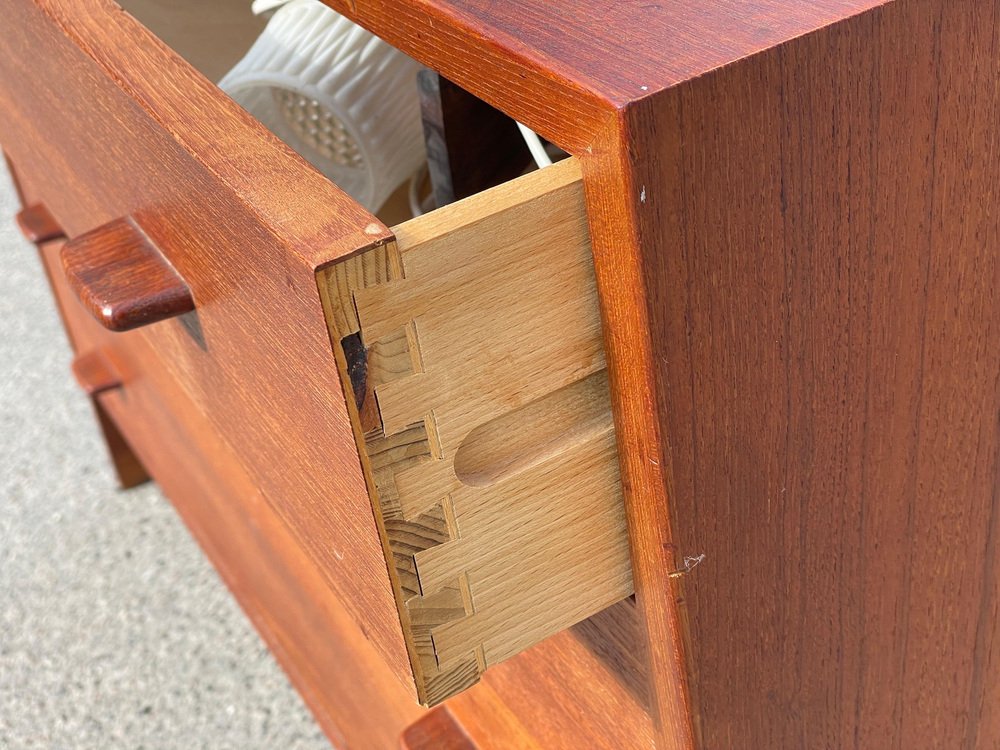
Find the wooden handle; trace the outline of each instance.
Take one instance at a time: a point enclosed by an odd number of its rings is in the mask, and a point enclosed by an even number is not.
[[[72,363],[72,371],[81,388],[89,395],[93,397],[107,391],[122,387],[122,378],[117,370],[101,350],[93,350],[77,356]]]
[[[23,235],[32,243],[38,244],[64,238],[64,232],[57,222],[44,205],[40,204],[35,204],[22,209],[16,216],[16,222]]]
[[[90,313],[107,329],[119,332],[158,322],[194,310],[194,301],[189,287],[133,219],[127,217],[115,220],[67,242],[61,250],[62,263],[70,286]]]

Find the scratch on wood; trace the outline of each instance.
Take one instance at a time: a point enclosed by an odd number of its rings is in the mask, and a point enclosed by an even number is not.
[[[685,556],[683,559],[683,567],[678,570],[674,571],[669,574],[669,578],[677,578],[685,575],[689,573],[706,559],[706,553],[702,553],[696,556]]]

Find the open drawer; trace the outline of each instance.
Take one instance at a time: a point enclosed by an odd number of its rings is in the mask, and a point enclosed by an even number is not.
[[[436,703],[475,682],[483,670],[631,594],[631,573],[595,286],[579,168],[572,159],[389,229],[306,164],[118,6],[105,0],[18,0],[9,5],[0,34],[0,142],[68,241],[62,255],[70,267],[86,260],[87,238],[109,238],[103,247],[127,265],[136,242],[114,245],[114,230],[126,226],[182,280],[194,304],[127,333],[102,332],[84,342],[120,371],[120,386],[103,394],[120,420],[142,420],[141,403],[158,395],[166,408],[183,393],[185,413],[203,414],[378,651],[423,703]],[[127,278],[113,294],[141,295],[141,279]],[[82,308],[64,307],[67,319],[87,315]]]
[[[396,240],[335,263],[319,273],[345,392],[352,393],[349,409],[422,702],[433,704],[476,681],[481,671],[631,594],[632,582],[594,276],[578,164],[571,159],[393,228]]]

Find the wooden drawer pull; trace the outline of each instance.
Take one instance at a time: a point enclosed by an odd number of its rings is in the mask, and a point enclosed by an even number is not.
[[[132,218],[120,218],[67,242],[61,250],[62,263],[70,286],[90,313],[107,329],[120,332],[165,320],[194,310],[194,301],[188,286]]]
[[[122,379],[116,369],[100,350],[94,350],[77,356],[72,363],[72,371],[80,387],[90,396],[96,396],[103,392],[121,387]]]
[[[65,234],[63,230],[52,216],[44,205],[36,204],[22,209],[16,216],[17,225],[26,239],[35,244],[39,244],[64,238]]]

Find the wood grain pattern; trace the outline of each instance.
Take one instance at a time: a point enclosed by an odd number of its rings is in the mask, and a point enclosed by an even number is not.
[[[652,3],[641,0],[594,0],[558,3],[547,0],[514,0],[500,4],[490,0],[381,0],[372,3],[353,0],[324,0],[327,4],[366,27],[427,66],[530,127],[574,155],[582,156],[621,108],[700,75],[892,0],[812,0],[803,3],[786,0],[675,0],[669,3]]]
[[[327,269],[320,277],[335,342],[361,337],[368,365],[366,383],[350,377],[346,350],[338,353],[345,389],[356,388],[355,430],[395,579],[397,595],[421,700],[433,704],[470,685],[483,670],[629,595],[632,589],[605,367],[578,165],[570,160],[394,228],[398,242]]]
[[[20,0],[5,6],[5,22],[0,28],[0,139],[21,172],[32,174],[38,197],[72,238],[122,216],[133,216],[189,285],[198,304],[199,332],[181,318],[121,335],[147,342],[164,369],[240,455],[255,484],[274,506],[351,615],[361,624],[400,680],[413,680],[377,530],[372,516],[315,283],[316,266],[389,236],[386,230],[111,2],[72,0],[34,3]]]
[[[422,713],[361,628],[356,623],[266,500],[230,446],[219,440],[213,426],[198,415],[182,393],[169,390],[169,376],[162,379],[145,370],[149,352],[133,348],[130,363],[143,368],[121,394],[106,394],[101,401],[163,488],[283,667],[335,747],[351,750],[395,750],[401,731]],[[378,706],[378,720],[372,720],[371,706]]]
[[[114,339],[116,365],[122,368],[127,399],[105,394],[98,405],[126,427],[129,440],[134,442],[186,516],[240,598],[335,742],[361,747],[381,747],[382,738],[399,736],[401,713],[387,714],[385,709],[402,710],[394,680],[385,680],[377,658],[386,656],[376,630],[385,624],[370,607],[367,633],[360,637],[353,623],[352,601],[334,603],[340,596],[327,593],[328,579],[312,567],[315,559],[295,547],[301,543],[272,513],[252,455],[240,439],[233,447],[218,416],[205,408],[208,393],[225,398],[224,381],[204,382],[201,388],[192,388],[192,368],[199,368],[189,335],[179,323],[167,322],[158,331],[140,330],[124,333]],[[94,132],[95,140],[86,146],[100,152],[100,141],[91,110],[101,113],[123,108],[137,134],[136,139],[158,155],[157,169],[147,167],[109,179],[107,171],[114,160],[88,159],[88,150],[59,145],[64,134],[43,128],[53,115],[30,97],[17,97],[18,106],[7,108],[2,130],[4,142],[21,143],[20,158],[36,175],[37,188],[31,192],[57,195],[59,216],[76,232],[134,208],[126,201],[107,209],[101,203],[121,196],[137,179],[144,195],[161,200],[178,200],[154,191],[153,186],[169,185],[177,170],[169,155],[176,152],[125,103],[101,83],[94,86],[66,86],[67,91],[82,90],[91,92],[90,104],[75,111],[83,132]],[[584,649],[560,635],[507,663],[516,668],[494,684],[490,716],[508,715],[515,724],[530,727],[531,736],[574,738],[575,746],[600,744],[591,731],[608,717],[630,717],[625,726],[638,737],[649,736],[650,728],[643,712]],[[178,220],[172,222],[176,231],[217,243],[225,254],[227,242],[238,245],[230,252],[266,262],[273,243],[251,232],[246,242],[224,232],[239,223],[232,218],[220,223],[221,230],[200,235]],[[67,318],[82,342],[98,326],[79,313],[79,305],[63,284],[58,290],[63,308],[78,311]],[[238,193],[243,201],[251,200],[233,186],[243,178],[222,159],[206,154],[225,182],[227,199]],[[284,203],[289,232],[307,232],[321,212],[306,210],[307,217],[287,217],[288,208],[301,203]],[[34,69],[39,81],[58,80],[66,71],[88,72],[87,64]],[[572,702],[581,705],[595,720],[564,722],[562,705]],[[277,221],[280,198],[255,206],[255,220],[263,216]],[[358,689],[358,674],[367,674],[362,683],[371,685],[373,678],[385,693],[377,696]],[[553,676],[548,691],[552,699],[535,693],[533,681]],[[104,47],[92,52],[106,69],[113,68],[114,59]],[[365,652],[377,659],[356,671],[348,666]],[[199,209],[214,213],[218,206],[207,191],[197,195],[208,202]],[[197,170],[174,183],[198,188]],[[160,442],[165,439],[172,446],[183,447],[182,457],[162,451]],[[65,46],[48,38],[46,48],[58,59]],[[123,20],[113,15],[104,23],[110,35]],[[380,705],[380,722],[370,722],[367,707]],[[74,98],[50,97],[42,100],[72,107]],[[91,191],[95,184],[111,195],[95,200]],[[26,28],[44,32],[48,21],[39,20]],[[49,269],[59,269],[50,248],[46,248]],[[51,170],[53,164],[73,164],[73,171]],[[164,114],[143,97],[143,103],[159,118]],[[227,287],[213,274],[212,292]],[[92,28],[84,18],[74,35]],[[0,94],[12,78],[0,75]],[[341,615],[328,622],[327,606]],[[193,134],[184,131],[182,143],[194,142]],[[168,128],[183,130],[178,123],[167,117]],[[210,327],[206,321],[206,335],[210,349],[213,343]],[[305,192],[310,185],[301,178],[295,184]],[[246,326],[257,337],[252,314]],[[257,166],[266,171],[273,166],[262,159]],[[244,231],[254,225],[239,215]],[[326,249],[333,243],[327,238],[317,242]],[[156,174],[157,181],[144,182],[144,175]],[[560,688],[563,678],[573,674],[573,680]],[[243,520],[247,507],[253,508],[247,523]],[[309,383],[306,392],[323,393]],[[609,688],[593,689],[609,679]],[[214,256],[204,247],[201,252],[206,258]],[[344,224],[353,222],[348,210]],[[177,105],[168,96],[165,106]],[[66,148],[53,158],[53,149]],[[136,54],[141,62],[148,50]],[[200,302],[206,298],[194,288]],[[241,130],[230,122],[237,136]]]
[[[123,381],[120,388],[92,399],[124,486],[144,480],[144,463],[183,518],[336,747],[351,750],[397,750],[399,734],[423,713],[363,628],[358,625],[293,534],[273,509],[232,445],[185,392],[163,360],[158,341],[141,330],[111,334],[91,317],[69,288],[61,267],[59,242],[42,246],[40,254],[75,351],[98,352]],[[21,169],[27,198],[40,195],[30,172]],[[378,706],[378,721],[372,721],[371,706]]]
[[[404,731],[400,743],[400,750],[478,750],[478,746],[468,737],[449,712],[441,707],[429,712]]]
[[[344,609],[257,489],[232,449],[179,388],[142,331],[113,334],[100,327],[78,302],[62,277],[58,243],[42,247],[42,256],[75,348],[108,351],[109,362],[124,378],[122,397],[96,399],[95,404],[103,425],[119,438],[117,445],[132,454],[107,409],[118,419],[214,562],[336,747],[366,749],[395,748],[401,731],[423,714],[392,674],[373,645]],[[585,625],[592,635],[564,631],[486,673],[482,683],[447,704],[454,719],[480,750],[577,750],[581,747],[651,747],[652,727],[642,702],[626,685],[631,667],[593,652],[594,638],[627,650],[636,636],[606,635],[635,627],[619,616],[611,629],[602,624],[611,613]],[[372,706],[378,706],[378,720],[372,720]],[[37,194],[29,181],[28,196]]]
[[[655,398],[655,383],[652,375],[658,364],[654,358],[646,276],[637,250],[650,247],[662,247],[655,223],[646,237],[640,233],[639,214],[643,207],[645,186],[628,155],[634,152],[622,118],[614,120],[591,147],[591,158],[582,161],[588,204],[596,274],[604,323],[606,352],[628,524],[635,593],[644,637],[638,646],[648,666],[649,705],[657,730],[657,747],[684,750],[695,747],[696,740],[688,687],[688,664],[684,645],[683,596],[679,586],[685,557],[701,553],[682,553],[674,542],[666,491],[670,477],[670,467],[661,454],[664,439],[663,415]]]
[[[120,487],[126,489],[137,486],[149,480],[148,473],[96,398],[91,398],[92,406]],[[59,244],[46,244],[63,239],[63,232],[46,209],[44,227],[48,227],[47,231],[38,235],[46,237],[51,236],[51,240],[42,240],[37,248],[39,257],[51,286],[55,289],[52,269],[46,261],[46,253]],[[11,180],[23,214],[28,204],[21,178],[6,152],[2,152],[4,161]],[[68,325],[66,313],[57,294],[56,304],[65,325]],[[70,346],[76,352],[78,348],[73,336],[68,335]],[[103,382],[112,383],[116,378],[104,377]],[[43,204],[32,203],[32,207]],[[57,232],[52,227],[59,227]]]
[[[890,3],[590,3],[594,16],[564,3],[436,3],[408,13],[401,2],[361,5],[355,15],[418,58],[582,157],[606,331],[639,604],[646,618],[662,745],[673,746],[669,728],[684,721],[683,611],[671,615],[670,601],[691,601],[691,677],[699,684],[695,713],[707,747],[898,746],[992,746],[997,718],[988,666],[996,663],[995,521],[994,443],[992,310],[970,278],[991,279],[989,206],[993,176],[991,46],[996,24],[994,3],[897,1]],[[934,616],[910,590],[937,578]],[[978,410],[970,416],[948,394],[972,392]],[[595,99],[613,102],[623,114],[594,117]],[[959,689],[943,691],[933,685],[934,674],[955,676]],[[706,562],[687,576],[669,577],[704,553]],[[721,676],[734,664],[748,664],[739,681]],[[622,287],[647,301],[639,307],[620,297]],[[948,482],[964,466],[971,468],[963,485]],[[732,248],[780,248],[770,256]],[[964,54],[957,41],[962,32],[971,39]],[[916,654],[936,653],[928,668]]]
[[[191,290],[141,228],[130,218],[117,219],[70,240],[63,245],[60,255],[68,283],[90,314],[108,330],[119,332],[153,324],[193,311],[195,306]]]
[[[656,232],[641,233],[636,219],[641,186],[630,160],[646,158],[641,149],[630,149],[629,137],[606,106],[603,95],[590,90],[588,84],[569,75],[547,75],[550,59],[563,60],[573,55],[573,49],[593,50],[593,46],[577,44],[579,34],[564,35],[575,42],[561,50],[551,44],[534,44],[548,59],[523,66],[525,54],[518,40],[523,29],[512,35],[495,34],[496,20],[475,23],[443,10],[422,8],[422,14],[365,5],[360,12],[381,20],[383,36],[394,32],[411,54],[417,46],[427,46],[417,57],[441,59],[440,71],[449,65],[458,83],[525,121],[561,145],[574,148],[579,154],[591,147],[597,156],[585,165],[599,277],[620,278],[623,269],[634,268],[635,248],[642,242],[655,242]],[[614,322],[642,323],[642,313],[611,297],[605,284],[604,304],[620,311],[609,316],[609,336],[618,337],[622,368],[610,368],[620,422],[629,424],[628,480],[635,566],[645,569],[639,600],[647,619],[654,646],[651,656],[663,655],[658,669],[652,670],[660,716],[683,717],[683,689],[678,680],[679,644],[677,622],[661,595],[669,575],[683,565],[683,553],[677,555],[665,520],[662,487],[666,476],[641,465],[659,452],[659,417],[651,400],[649,344],[643,328],[616,328]],[[726,53],[733,60],[836,19],[838,14],[863,9],[862,5],[829,7],[800,6],[793,15],[773,4],[747,6],[748,15],[718,4],[709,7],[708,19],[718,24],[720,13],[732,15],[734,46]],[[687,60],[694,75],[716,66],[720,59],[697,53],[720,42],[708,26],[705,34],[670,37],[679,40],[675,59]],[[624,365],[637,351],[644,366],[633,376]],[[606,24],[619,39],[631,39],[621,25]],[[760,11],[768,28],[744,22]],[[672,6],[677,9],[694,17],[692,4]],[[487,69],[492,75],[482,77],[462,70]],[[594,64],[594,54],[577,57],[579,63]],[[532,26],[537,16],[524,12],[525,26]],[[538,27],[559,30],[559,23],[542,23]],[[468,66],[470,57],[483,65]],[[664,735],[673,733],[668,720]],[[635,280],[642,289],[642,273]],[[602,140],[605,129],[613,134]],[[636,536],[637,529],[650,529]],[[632,99],[622,87],[623,97]]]
[[[95,349],[76,356],[71,366],[72,371],[78,383],[87,395],[94,397],[106,391],[121,387],[122,383],[121,375],[101,349]]]
[[[1000,177],[998,138],[997,2],[896,2],[703,77],[626,112],[626,139],[649,158],[635,165],[634,188],[646,197],[637,206],[659,407],[669,439],[659,460],[669,468],[674,541],[681,555],[706,554],[703,564],[679,581],[687,612],[693,702],[705,748],[986,748],[1000,745],[1000,711],[996,709],[998,467],[1000,463],[1000,241],[995,203]]]
[[[589,641],[574,628],[560,633],[529,650],[485,672],[480,683],[448,701],[445,705],[465,731],[483,750],[577,750],[584,747],[611,750],[626,748],[646,749],[654,747],[654,727],[645,702],[636,696],[620,678],[623,666],[596,654]]]
[[[646,132],[647,124],[627,125],[621,111],[635,113],[670,95],[674,86],[883,4],[877,1],[802,3],[762,0],[749,3],[687,1],[670,3],[590,2],[584,12],[578,6],[531,0],[505,4],[438,1],[414,5],[403,0],[374,3],[326,1],[482,99],[525,123],[582,160],[587,188],[587,204],[601,297],[638,600],[648,634],[652,701],[663,747],[691,748],[694,738],[689,719],[683,617],[675,605],[684,598],[674,575],[686,568],[684,558],[697,559],[701,551],[680,548],[673,536],[666,490],[672,478],[664,447],[670,437],[654,374],[661,366],[654,351],[647,305],[663,304],[652,281],[651,300],[643,304],[647,286],[643,257],[669,252],[670,242],[642,202],[648,174],[663,169],[656,140],[663,134]]]
[[[590,641],[575,629],[561,633],[484,673],[481,682],[451,699],[434,711],[447,711],[447,720],[440,718],[416,735],[432,743],[440,738],[434,731],[446,731],[445,738],[455,738],[458,731],[480,750],[578,750],[582,748],[620,749],[621,748],[654,748],[654,729],[645,705],[619,680],[622,664],[595,655]],[[606,611],[624,625],[623,613],[634,612],[632,605],[623,603]],[[588,621],[583,626],[606,632],[606,624]]]
[[[680,2],[569,3],[328,0],[413,56],[580,157],[583,168],[632,553],[637,605],[659,748],[722,747],[995,747],[999,736],[996,560],[998,447],[996,260],[996,2],[968,0]],[[141,111],[128,120],[166,159],[164,184],[195,174],[194,186],[221,186],[239,206],[208,202],[217,230],[193,222],[173,231],[216,239],[199,246],[238,268],[226,244],[247,225],[267,227],[240,247],[246,258],[279,238],[287,253],[249,280],[278,300],[284,270],[311,268],[391,237],[379,224],[366,241],[363,215],[286,162],[272,162],[273,141],[214,99],[213,91],[105,2],[37,0],[99,71],[33,27],[19,4],[10,9],[18,34],[0,34],[0,138],[24,143],[17,155],[45,177],[45,198],[67,192],[53,212],[76,233],[137,208],[108,187],[119,180],[136,194],[177,201],[179,196],[71,150],[37,148],[67,137],[54,123],[89,123],[90,111],[112,112],[113,91],[90,84],[89,74],[111,77]],[[581,746],[644,747],[652,734],[632,688],[586,674],[601,695],[575,694],[564,685],[584,678],[565,664],[587,662],[598,648],[563,633],[487,672],[484,682],[449,703],[449,711],[471,737],[496,732],[513,746],[558,748],[566,736]],[[268,384],[230,362],[211,379],[189,355],[170,372],[202,410],[221,391],[231,412],[235,383]],[[392,599],[345,603],[356,618],[368,606],[381,613],[374,640],[401,676],[408,673],[402,639],[390,628]],[[276,496],[281,480],[257,474],[274,445],[257,435],[237,448],[254,480]],[[313,511],[322,494],[285,511],[331,543],[337,536]],[[215,330],[239,337],[277,309],[258,316],[248,307]],[[408,340],[396,335],[377,356],[377,370],[392,373]],[[322,543],[309,549],[336,588],[349,585]],[[235,283],[216,269],[204,291],[232,295]],[[231,435],[240,422],[209,409],[211,424]],[[64,112],[49,104],[79,89],[99,93],[85,104],[69,95]],[[114,211],[86,192],[95,184],[114,193]],[[369,583],[379,550],[372,544],[359,567]],[[619,735],[622,715],[649,733],[636,738]],[[184,355],[190,342],[169,323],[172,350]],[[387,257],[351,273],[390,273]],[[303,196],[330,195],[329,206],[302,207]],[[346,492],[359,512],[364,489],[358,480]],[[62,62],[50,67],[31,52],[42,48]],[[320,394],[330,381],[320,374],[305,389]],[[335,404],[324,411],[327,425],[344,416]],[[348,446],[337,443],[327,453],[349,458]],[[281,445],[294,457],[311,446]],[[311,331],[316,310],[298,318]],[[310,426],[291,408],[295,429]],[[280,358],[276,348],[251,366]],[[539,689],[561,702],[538,701]],[[290,287],[309,286],[293,273]]]
[[[23,208],[16,214],[16,222],[24,237],[30,242],[38,244],[55,240],[65,237],[64,232],[43,204],[37,204]]]
[[[302,180],[267,179],[259,173],[260,164],[269,164],[268,153],[261,154],[260,140],[240,136],[245,130],[216,126],[232,116],[209,118],[195,117],[198,128],[190,128],[190,110],[209,111],[218,106],[204,82],[189,74],[152,39],[126,56],[116,52],[123,47],[114,37],[140,34],[126,18],[117,16],[109,3],[82,9],[55,2],[44,5],[65,31],[148,112],[179,142],[197,151],[199,158],[232,190],[285,230],[314,226],[307,216],[290,222],[286,215],[287,207],[299,205],[295,196],[287,192],[289,185],[302,186]],[[493,86],[491,78],[484,86],[468,82],[472,91],[495,103],[500,91],[505,101],[524,102],[517,106],[523,120],[565,147],[571,143],[583,151],[591,141],[595,131],[609,120],[602,103],[571,86],[569,95],[557,95],[562,104],[555,108],[546,95],[563,87],[544,76],[536,77],[537,87],[529,97],[519,78],[511,85]],[[26,114],[36,125],[55,113],[37,111],[37,102]],[[99,169],[83,177],[80,187],[101,182]],[[213,146],[220,143],[233,143],[233,151],[218,156]],[[347,209],[342,227],[361,227]],[[336,248],[337,244],[327,239],[310,246]],[[653,678],[675,683],[677,674],[668,674],[660,678],[653,672]],[[554,135],[552,123],[559,122],[563,136]],[[496,54],[494,72],[502,67],[499,50]],[[171,86],[159,85],[166,77],[177,82]],[[540,122],[541,115],[553,115],[549,124]],[[337,213],[316,212],[329,219]],[[449,40],[445,33],[442,48],[447,48]],[[465,42],[451,49],[459,50],[469,45]],[[377,623],[389,623],[388,618],[376,618]],[[18,97],[18,101],[30,102],[30,97]],[[58,135],[50,133],[49,138],[58,142]],[[126,57],[136,65],[121,63]],[[311,513],[303,513],[302,518],[313,518]],[[267,288],[271,282],[265,280],[261,287]],[[325,551],[313,549],[313,553],[322,555]],[[257,241],[259,247],[268,243]]]
[[[639,706],[646,707],[650,705],[649,688],[649,662],[645,654],[645,630],[634,597],[630,597],[573,626],[569,632],[587,648],[614,678],[615,682],[626,689]]]
[[[450,720],[432,725],[456,726],[480,750],[578,750],[585,747],[606,750],[654,748],[654,729],[644,700],[632,688],[645,685],[646,676],[634,648],[643,637],[641,623],[633,604],[628,599],[485,672],[480,683],[449,700],[437,710],[447,712]]]

